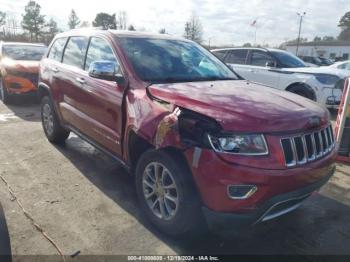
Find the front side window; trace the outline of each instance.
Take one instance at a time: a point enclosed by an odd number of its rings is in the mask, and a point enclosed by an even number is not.
[[[119,64],[109,44],[103,39],[95,37],[92,37],[90,41],[90,42],[86,58],[85,69],[86,70],[88,70],[90,65],[92,62],[101,61],[106,61],[113,62],[117,65]]]
[[[63,63],[81,68],[83,68],[86,51],[88,42],[88,38],[86,37],[71,37],[68,42],[66,47],[65,50],[63,58]]]
[[[3,45],[2,49],[2,53],[3,57],[4,57],[15,60],[36,61],[37,61],[41,60],[46,51],[47,48],[45,46],[25,45],[18,45],[12,44],[10,45]]]
[[[183,40],[145,38],[131,37],[117,37],[127,57],[140,79],[144,81],[160,83],[178,82],[207,81],[233,79],[239,79],[227,66],[211,53],[195,43]]]
[[[251,63],[249,64],[256,66],[260,66],[265,67],[267,63],[273,63],[275,62],[273,58],[271,56],[264,52],[258,51],[253,51],[251,57]]]
[[[229,53],[226,59],[225,60],[226,63],[237,64],[245,64],[246,62],[247,55],[248,53],[248,49],[236,49],[238,50],[233,50],[229,51]]]
[[[282,51],[270,51],[272,54],[278,61],[279,66],[283,68],[293,68],[306,67],[306,64],[301,59],[290,53]]]
[[[49,50],[48,58],[56,61],[61,62],[64,48],[65,44],[66,44],[67,38],[59,38],[55,40],[55,41],[51,47],[50,52]]]

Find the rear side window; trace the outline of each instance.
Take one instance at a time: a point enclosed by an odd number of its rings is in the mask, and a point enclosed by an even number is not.
[[[67,38],[59,38],[55,40],[55,41],[51,47],[50,51],[48,55],[48,58],[54,60],[61,62],[62,58],[62,56],[65,44],[66,44]]]
[[[97,61],[108,61],[113,62],[117,64],[119,64],[109,44],[103,39],[95,37],[92,37],[89,46],[87,54],[85,66],[85,70],[88,70],[91,63]]]
[[[268,54],[264,52],[258,51],[253,51],[251,57],[251,65],[258,66],[266,67],[266,63],[270,62],[274,63],[275,62],[273,58]]]
[[[245,64],[246,62],[247,55],[248,53],[248,49],[240,49],[236,50],[230,50],[225,60],[226,63],[235,64]]]
[[[222,50],[218,51],[214,51],[212,52],[215,56],[221,60],[223,60],[227,51],[225,50]]]
[[[71,37],[68,42],[66,47],[65,50],[63,58],[63,63],[81,68],[83,68],[85,57],[88,42],[88,38],[86,37]]]

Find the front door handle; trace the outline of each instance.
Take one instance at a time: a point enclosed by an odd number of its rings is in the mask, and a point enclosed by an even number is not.
[[[77,77],[76,80],[78,82],[81,84],[85,84],[86,82],[87,81],[83,78]]]
[[[50,71],[51,69],[54,73],[58,73],[59,71],[57,67],[50,67]]]

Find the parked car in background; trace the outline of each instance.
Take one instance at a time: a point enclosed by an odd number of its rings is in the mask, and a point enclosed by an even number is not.
[[[0,97],[5,104],[10,102],[11,96],[15,94],[26,94],[36,92],[37,88],[38,78],[39,62],[48,48],[42,44],[35,44],[11,42],[0,42]]]
[[[135,175],[136,191],[142,212],[157,228],[170,235],[185,235],[199,232],[207,223],[212,230],[225,232],[271,219],[296,209],[302,201],[327,182],[334,172],[335,143],[327,110],[313,102],[300,96],[243,80],[212,54],[201,46],[189,40],[168,36],[124,31],[81,29],[58,34],[50,46],[47,56],[40,62],[39,91],[41,99],[42,125],[47,138],[51,143],[64,143],[71,131],[116,159]]]
[[[282,90],[286,90],[310,99],[330,108],[338,108],[340,102],[345,79],[349,75],[342,70],[326,67],[307,67],[303,61],[291,53],[277,49],[255,48],[230,48],[213,50],[211,51],[218,56],[242,77],[253,82],[259,83]]]
[[[307,63],[317,66],[323,66],[323,63],[321,59],[317,57],[309,56],[299,56],[299,58],[303,60],[306,64]]]
[[[322,61],[322,65],[325,66],[329,66],[333,64],[334,62],[334,61],[328,58],[321,57],[317,57]]]
[[[334,68],[343,70],[347,70],[350,71],[350,60],[346,60],[348,61],[337,62],[329,66],[330,68]]]

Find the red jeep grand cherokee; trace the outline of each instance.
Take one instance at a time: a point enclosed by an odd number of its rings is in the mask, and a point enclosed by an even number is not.
[[[71,131],[119,161],[135,175],[137,194],[143,212],[156,227],[170,235],[180,235],[196,232],[204,222],[213,230],[222,231],[271,219],[293,210],[305,199],[327,182],[334,172],[335,144],[327,110],[313,102],[297,95],[259,85],[243,80],[207,50],[193,42],[164,35],[153,35],[128,32],[89,30],[72,31],[60,34],[53,40],[46,58],[42,60],[40,68],[39,92],[42,98],[42,124],[48,140],[53,143],[63,143]]]

